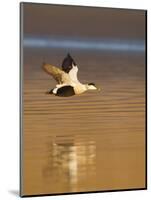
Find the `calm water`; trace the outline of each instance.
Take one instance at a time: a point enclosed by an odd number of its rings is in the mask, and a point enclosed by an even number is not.
[[[77,62],[79,69],[79,78],[83,83],[94,82],[101,87],[101,91],[87,92],[81,95],[65,98],[58,97],[46,94],[47,91],[55,86],[55,81],[41,69],[41,64],[44,60],[59,67],[65,54],[61,52],[57,55],[55,52],[41,56],[37,51],[34,55],[32,51],[31,56],[26,54],[24,61],[24,95],[23,136],[24,140],[23,151],[23,194],[39,194],[54,193],[104,190],[117,189],[140,188],[145,187],[145,74],[144,57],[141,55],[108,55],[92,54],[88,55],[75,52],[73,56]]]

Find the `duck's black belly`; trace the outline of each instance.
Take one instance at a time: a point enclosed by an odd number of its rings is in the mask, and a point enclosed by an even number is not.
[[[67,97],[75,95],[75,92],[73,87],[71,86],[66,86],[59,88],[57,91],[56,96],[65,97]]]

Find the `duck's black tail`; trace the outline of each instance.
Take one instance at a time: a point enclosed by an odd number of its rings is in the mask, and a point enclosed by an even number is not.
[[[46,92],[46,94],[53,94],[53,89],[51,89],[51,90]]]

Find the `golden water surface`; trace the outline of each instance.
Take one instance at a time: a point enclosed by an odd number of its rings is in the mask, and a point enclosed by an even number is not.
[[[43,57],[34,60],[34,57],[30,56],[30,62],[26,62],[26,56],[24,60],[23,102],[23,146],[22,165],[23,169],[22,173],[23,193],[27,195],[90,191],[141,188],[145,187],[145,70],[144,57],[141,55],[105,55],[101,57],[95,54],[90,56],[85,54],[79,54],[75,52],[74,57],[79,67],[79,78],[82,83],[92,82],[101,87],[101,91],[89,91],[78,96],[66,97],[59,97],[46,94],[46,92],[55,86],[55,81],[40,68],[43,61]],[[47,57],[46,62],[59,66],[64,56],[64,52],[57,55],[57,53]]]

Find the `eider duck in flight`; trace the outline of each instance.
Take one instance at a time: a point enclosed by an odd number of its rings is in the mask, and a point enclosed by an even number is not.
[[[71,56],[69,55],[71,54],[67,54],[67,55],[63,61],[62,66],[62,71],[60,68],[53,66],[49,64],[43,64],[43,69],[49,74],[53,76],[53,77],[57,82],[58,83],[55,88],[51,89],[49,93],[49,94],[53,94],[57,96],[66,97],[81,94],[88,90],[97,90],[97,88],[94,83],[84,84],[80,83],[77,77],[78,68],[75,62]]]

